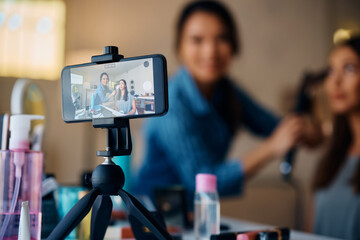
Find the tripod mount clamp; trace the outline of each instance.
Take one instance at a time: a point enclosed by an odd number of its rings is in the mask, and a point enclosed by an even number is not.
[[[108,157],[130,155],[132,151],[132,145],[130,129],[129,119],[113,118],[106,119],[93,119],[93,128],[107,128],[107,147],[105,151],[97,151],[97,156]]]

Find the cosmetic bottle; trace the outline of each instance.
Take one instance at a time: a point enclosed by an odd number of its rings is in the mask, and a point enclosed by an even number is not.
[[[196,174],[196,189],[194,203],[195,212],[194,217],[194,231],[196,240],[206,240],[210,239],[211,235],[220,233],[220,208],[219,199],[217,191],[217,179],[215,175],[209,174]]]
[[[10,135],[9,150],[0,151],[0,239],[17,239],[19,230],[22,202],[28,201],[30,220],[30,239],[40,239],[41,231],[41,194],[43,162],[43,156],[42,152],[36,151],[31,151],[29,147],[29,135],[31,124],[31,120],[38,119],[44,119],[44,116],[30,115],[13,115],[10,119]]]

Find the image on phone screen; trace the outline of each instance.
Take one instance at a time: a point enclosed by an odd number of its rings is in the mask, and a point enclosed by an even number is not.
[[[70,69],[71,99],[75,112],[74,120],[82,120],[96,118],[108,118],[134,115],[155,114],[154,74],[153,61],[151,58],[128,61],[78,67]]]

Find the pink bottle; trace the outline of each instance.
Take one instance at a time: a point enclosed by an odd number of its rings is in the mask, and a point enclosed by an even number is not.
[[[196,189],[194,203],[195,212],[194,219],[194,227],[195,239],[198,240],[209,239],[212,234],[220,234],[220,208],[219,199],[217,191],[217,179],[215,175],[209,174],[196,174]]]
[[[30,122],[34,119],[43,119],[43,116],[29,115],[13,115],[10,119],[10,129],[11,133],[9,151],[0,151],[0,235],[0,239],[18,239],[19,224],[22,202],[28,201],[30,216],[30,227],[31,239],[40,239],[41,229],[41,186],[42,180],[43,158],[42,152],[29,150],[29,140]]]

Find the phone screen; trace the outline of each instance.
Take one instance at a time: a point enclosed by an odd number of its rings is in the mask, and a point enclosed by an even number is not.
[[[66,90],[70,86],[70,95],[67,96],[67,106],[71,101],[72,106],[67,108],[73,108],[70,115],[68,110],[66,116],[64,116],[65,121],[86,121],[95,118],[104,118],[125,117],[129,118],[138,117],[146,115],[153,115],[160,113],[157,104],[164,105],[161,100],[159,103],[156,98],[163,98],[164,92],[158,89],[153,78],[165,80],[163,72],[159,67],[162,64],[156,64],[157,58],[148,57],[146,58],[137,58],[129,60],[103,64],[94,64],[86,66],[76,66],[67,68],[65,76],[67,84]]]

